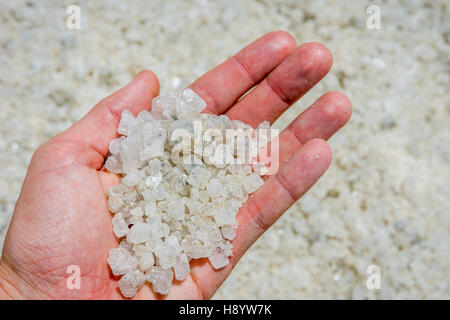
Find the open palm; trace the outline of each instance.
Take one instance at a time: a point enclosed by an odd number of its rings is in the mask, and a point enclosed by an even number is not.
[[[119,244],[112,231],[111,215],[107,207],[105,195],[108,187],[119,182],[119,177],[102,169],[109,141],[116,137],[116,131],[122,110],[126,108],[136,114],[141,110],[151,108],[151,99],[159,93],[159,85],[156,76],[151,71],[142,71],[131,83],[98,103],[83,119],[39,148],[31,161],[5,242],[0,264],[0,298],[111,299],[123,298],[118,289],[118,277],[113,276],[107,264],[108,251]],[[230,264],[219,270],[212,268],[207,259],[191,260],[191,273],[185,281],[174,281],[168,297],[153,293],[151,285],[144,286],[134,298],[139,299],[165,298],[182,299],[210,298],[229,274],[240,258],[255,240],[265,231],[300,197],[314,184],[331,163],[331,150],[325,141],[348,121],[351,113],[351,103],[342,93],[330,92],[321,97],[289,125],[280,135],[280,171],[275,175],[267,178],[263,187],[250,197],[237,216],[239,223]],[[228,115],[231,119],[238,119],[255,126],[265,120],[273,122],[290,106],[318,82],[331,69],[332,59],[330,52],[321,44],[308,43],[296,48],[295,40],[285,32],[278,31],[265,35],[195,81],[190,87],[208,103],[205,112]],[[67,279],[72,275],[68,266],[77,266],[80,271],[80,289],[67,287]]]

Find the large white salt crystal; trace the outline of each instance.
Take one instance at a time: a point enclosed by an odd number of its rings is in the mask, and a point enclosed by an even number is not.
[[[125,203],[121,197],[117,196],[113,197],[109,197],[108,200],[108,206],[109,210],[113,213],[115,213],[119,212],[121,208],[125,205]]]
[[[129,204],[133,204],[137,197],[137,193],[136,190],[131,190],[124,193],[123,192],[122,198],[125,202]]]
[[[221,232],[224,238],[228,240],[232,240],[235,238],[236,234],[236,229],[231,225],[222,225],[221,230]]]
[[[221,196],[223,190],[222,186],[218,180],[217,179],[213,179],[207,184],[206,188],[208,193],[211,198],[216,198]]]
[[[173,269],[174,269],[175,277],[177,280],[181,281],[186,279],[190,272],[190,267],[189,262],[187,256],[183,253],[179,253],[175,258],[175,263]]]
[[[184,101],[186,105],[187,112],[191,114],[196,114],[202,112],[206,107],[207,106],[205,101],[192,90],[192,89],[189,88],[182,91],[181,96]]]
[[[142,208],[143,207],[138,206],[136,207],[131,209],[130,212],[130,213],[132,216],[141,217],[143,216],[144,212]]]
[[[131,272],[136,269],[138,262],[136,258],[130,254],[128,250],[119,247],[115,249],[111,249],[109,253],[108,262],[114,275],[122,275]]]
[[[132,250],[134,253],[136,257],[140,257],[148,253],[151,253],[150,249],[143,243],[139,243],[141,244],[137,244],[133,245]]]
[[[186,204],[187,207],[190,214],[195,215],[201,215],[203,211],[203,206],[201,202],[197,200],[189,200]]]
[[[232,254],[232,244],[228,241],[222,239],[220,240],[215,242],[217,248],[222,250],[225,255],[227,256],[231,256]]]
[[[212,254],[208,257],[211,264],[215,269],[219,269],[225,267],[229,262],[228,256],[224,253],[222,249],[218,248],[215,248],[212,252]]]
[[[163,200],[168,198],[168,194],[164,187],[161,185],[160,185],[156,188],[155,193],[156,200]]]
[[[144,175],[144,173],[136,169],[129,171],[126,175],[122,180],[122,184],[123,183],[128,186],[135,186],[143,179]]]
[[[120,156],[122,163],[122,168],[123,172],[127,173],[131,170],[135,169],[139,166],[140,158],[140,152],[142,145],[141,137],[137,134],[130,134],[121,144],[121,149]]]
[[[173,277],[173,273],[171,269],[164,269],[160,267],[153,267],[147,274],[147,281],[151,282],[153,286],[153,290],[158,293],[166,295],[169,293],[171,282],[172,284]]]
[[[116,155],[112,155],[108,157],[105,162],[105,168],[109,171],[113,173],[123,173],[123,168],[122,161],[120,157]]]
[[[127,223],[126,223],[122,213],[118,212],[112,219],[113,231],[116,236],[116,237],[120,238],[126,235],[128,235],[127,234],[129,230]]]
[[[149,200],[145,205],[145,215],[150,218],[155,217],[157,217],[159,214],[159,210],[156,204],[156,201],[152,200]]]
[[[176,220],[181,220],[184,218],[185,214],[185,207],[182,203],[174,201],[169,204],[167,214],[172,218]]]
[[[176,95],[172,94],[168,94],[167,96],[158,96],[152,99],[152,108],[150,112],[154,119],[161,119],[163,120],[174,119],[175,115],[175,109],[177,102],[180,99]]]
[[[209,160],[210,162],[218,168],[224,168],[232,163],[235,159],[230,148],[227,144],[219,144],[214,150],[212,156]]]
[[[256,173],[252,173],[243,179],[243,183],[244,187],[248,193],[252,193],[256,191],[258,189],[264,184],[264,180],[257,174]]]
[[[134,225],[133,225],[129,231],[127,236],[127,240],[132,243],[135,244],[146,242],[150,237],[150,228],[148,224],[144,223],[138,223]]]
[[[114,155],[120,153],[120,148],[121,144],[124,139],[124,137],[119,137],[121,138],[114,139],[110,141],[109,146],[109,152]]]
[[[123,296],[130,298],[134,296],[137,292],[144,284],[146,280],[146,276],[142,272],[138,270],[135,270],[129,273],[128,273],[122,277],[119,281],[119,287]]]
[[[125,192],[130,191],[130,188],[127,186],[120,183],[110,187],[108,190],[108,197],[113,197],[117,196],[121,197]]]
[[[157,187],[161,183],[162,179],[162,177],[161,173],[159,173],[155,175],[151,175],[146,178],[145,182],[147,186],[153,189]]]
[[[214,218],[218,226],[229,225],[233,225],[236,221],[235,213],[231,210],[227,208],[223,209],[221,209],[214,212]]]
[[[129,134],[129,130],[136,122],[136,120],[132,113],[129,110],[125,109],[122,113],[118,128],[118,133],[123,135],[127,135]]]
[[[172,256],[175,256],[181,252],[181,247],[179,243],[177,238],[174,236],[169,236],[164,240],[164,244],[167,249],[167,253]]]
[[[142,270],[146,271],[150,269],[154,266],[154,258],[153,253],[150,252],[143,255],[142,256],[139,260],[139,266]]]
[[[211,176],[211,172],[205,168],[198,166],[193,169],[187,179],[187,182],[191,185],[198,188],[204,188],[207,184],[208,183]]]
[[[140,151],[140,160],[143,161],[154,158],[162,157],[164,154],[164,145],[163,141],[154,141],[154,142],[144,147],[145,148]]]
[[[140,123],[149,123],[147,122],[157,123],[154,121],[152,122],[153,118],[150,113],[150,112],[146,110],[143,110],[139,112],[136,118]]]

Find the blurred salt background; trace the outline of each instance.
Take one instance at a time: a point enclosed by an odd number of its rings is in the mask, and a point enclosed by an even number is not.
[[[450,7],[447,1],[265,1],[76,1],[81,9],[81,30],[68,30],[66,8],[72,1],[31,1],[3,0],[0,4],[0,166],[0,233],[4,236],[31,156],[39,145],[75,122],[99,100],[125,84],[141,69],[151,69],[160,77],[162,94],[184,87],[197,77],[264,33],[279,29],[291,32],[299,42],[318,41],[329,47],[334,57],[334,68],[325,79],[276,122],[276,126],[281,128],[327,90],[342,90],[352,99],[354,111],[350,123],[330,141],[335,159],[326,175],[254,245],[216,295],[215,298],[291,298],[391,299],[410,298],[450,298],[450,186],[449,117]],[[381,8],[381,30],[368,30],[366,9],[372,3]],[[378,265],[381,272],[381,290],[371,290],[366,287],[369,265]]]

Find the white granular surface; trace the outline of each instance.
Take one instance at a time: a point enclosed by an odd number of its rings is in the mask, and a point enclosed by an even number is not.
[[[117,131],[121,136],[109,142],[109,153],[104,166],[109,171],[121,175],[121,182],[108,189],[108,205],[110,212],[114,214],[112,221],[113,232],[120,241],[118,247],[109,251],[108,263],[114,276],[122,276],[118,283],[122,294],[126,297],[133,297],[146,281],[152,284],[153,291],[165,295],[169,293],[173,279],[184,281],[190,273],[189,263],[192,259],[207,258],[213,268],[220,269],[229,264],[229,257],[234,253],[231,241],[235,238],[238,225],[236,215],[251,195],[265,183],[262,177],[252,169],[254,164],[259,170],[266,168],[264,164],[253,161],[261,148],[266,147],[270,138],[268,121],[263,121],[256,130],[239,120],[232,120],[226,116],[201,113],[207,106],[206,102],[190,88],[177,93],[153,98],[151,111],[142,110],[136,117],[127,109],[122,112]]]
[[[258,36],[275,29],[283,29],[292,33],[298,42],[319,41],[327,45],[334,55],[334,65],[330,74],[276,123],[280,129],[327,90],[342,90],[352,99],[354,111],[350,123],[330,141],[334,151],[334,161],[326,175],[255,244],[215,296],[223,298],[450,298],[450,239],[450,211],[449,66],[450,8],[447,1],[384,1],[379,4],[381,11],[381,30],[366,29],[366,9],[373,1],[165,1],[79,1],[83,23],[80,31],[67,30],[65,24],[67,1],[29,1],[7,0],[0,3],[0,66],[0,198],[0,229],[6,229],[32,153],[43,142],[78,120],[97,101],[126,83],[141,69],[152,69],[161,79],[162,94],[181,88]],[[366,285],[368,265],[378,265],[381,272],[381,290],[369,290]]]

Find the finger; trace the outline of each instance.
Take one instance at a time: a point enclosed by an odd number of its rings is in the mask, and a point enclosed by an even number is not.
[[[255,128],[261,122],[265,120],[269,121],[273,123],[288,107],[294,103],[307,92],[327,74],[331,67],[332,63],[332,56],[329,50],[321,44],[317,43],[306,43],[299,47],[274,70],[257,86],[230,109],[226,115],[232,119],[237,119],[247,123]]]
[[[66,131],[55,138],[61,141],[68,141],[79,146],[75,149],[86,148],[85,152],[81,151],[77,153],[78,160],[88,165],[98,169],[102,166],[104,158],[108,152],[109,142],[117,136],[117,129],[123,109],[127,109],[136,115],[139,111],[150,108],[152,98],[158,95],[159,89],[159,83],[157,78],[151,71],[145,70],[137,75],[130,83],[116,92],[102,100],[96,105],[79,121]]]
[[[207,297],[212,295],[226,278],[238,261],[247,250],[257,239],[266,230],[293,204],[316,182],[329,166],[331,162],[331,149],[325,141],[320,139],[314,139],[307,142],[281,167],[279,172],[265,181],[264,185],[255,193],[250,198],[241,209],[237,217],[239,224],[236,237],[232,242],[233,246],[233,255],[230,259],[231,263],[222,269],[214,270],[204,258],[191,262],[192,273],[203,293]]]
[[[295,39],[288,33],[283,31],[275,31],[265,35],[250,44],[236,54],[195,81],[190,87],[208,103],[205,112],[216,114],[222,114],[239,98],[252,87],[259,82],[272,70],[279,64],[295,49],[296,45]]]
[[[350,118],[352,111],[352,105],[350,100],[343,94],[339,92],[328,92],[322,96],[294,120],[290,123],[288,127],[282,131],[277,142],[279,145],[279,163],[282,164],[305,143],[312,139],[318,138],[326,140],[328,139],[347,123]]]

